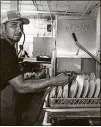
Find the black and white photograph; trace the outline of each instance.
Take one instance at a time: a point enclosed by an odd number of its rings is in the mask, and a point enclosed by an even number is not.
[[[100,35],[101,37],[100,28],[100,0],[88,1],[56,0],[1,0],[0,3],[1,7],[0,14],[0,126],[101,126],[101,44]]]

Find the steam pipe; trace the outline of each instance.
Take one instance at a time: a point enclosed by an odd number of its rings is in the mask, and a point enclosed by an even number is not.
[[[77,46],[83,50],[94,59],[99,63],[100,66],[101,64],[101,62],[92,54],[86,49],[81,45],[79,44],[77,39],[75,33],[72,33],[72,35]]]

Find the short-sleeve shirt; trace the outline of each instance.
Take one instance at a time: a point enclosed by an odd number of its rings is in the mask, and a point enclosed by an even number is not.
[[[16,77],[21,74],[21,72],[18,60],[18,56],[16,55],[16,51],[14,46],[13,46],[6,40],[0,38],[0,91],[6,87],[8,83],[8,81]]]

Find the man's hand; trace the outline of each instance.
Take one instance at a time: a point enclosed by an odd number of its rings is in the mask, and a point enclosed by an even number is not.
[[[52,79],[52,83],[54,86],[57,85],[55,86],[60,85],[65,85],[72,82],[72,81],[76,79],[76,75],[70,75],[63,73],[62,73],[58,75]]]
[[[43,68],[39,74],[38,75],[40,80],[43,76],[44,78],[46,74],[46,70],[44,69]]]
[[[46,77],[46,70],[44,69],[42,69],[41,72],[36,73],[35,78],[38,80]]]

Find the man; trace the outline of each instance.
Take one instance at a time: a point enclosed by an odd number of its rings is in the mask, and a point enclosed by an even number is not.
[[[0,46],[0,58],[1,56],[0,63],[0,91],[2,91],[8,84],[12,86],[17,92],[22,94],[29,93],[33,93],[43,89],[50,86],[61,85],[62,85],[69,82],[69,81],[74,79],[74,77],[67,76],[63,74],[63,73],[55,77],[47,79],[37,80],[24,80],[22,73],[21,73],[18,61],[18,57],[17,57],[15,48],[15,44],[19,42],[23,32],[23,25],[25,24],[29,24],[29,20],[26,18],[21,17],[20,13],[16,11],[12,10],[14,11],[9,11],[2,15],[1,20],[1,29]]]

